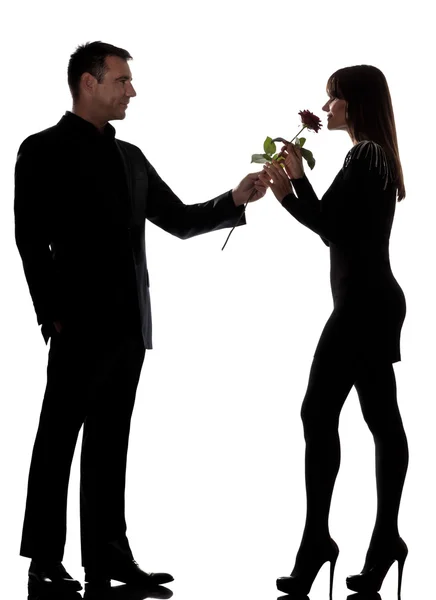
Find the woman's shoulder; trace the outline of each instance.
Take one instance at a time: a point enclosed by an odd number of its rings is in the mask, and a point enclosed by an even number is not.
[[[384,182],[384,189],[386,189],[388,183],[394,181],[394,177],[392,163],[389,159],[383,147],[378,143],[371,140],[363,140],[354,145],[346,155],[343,166],[343,172],[353,166],[357,166],[361,168],[363,172],[376,172]]]

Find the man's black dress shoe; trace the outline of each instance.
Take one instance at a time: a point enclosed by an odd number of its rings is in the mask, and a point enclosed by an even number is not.
[[[74,592],[82,589],[80,582],[74,579],[69,575],[60,561],[47,561],[41,562],[32,560],[28,574],[29,575],[28,584],[29,592],[34,593],[35,591],[44,592],[56,591],[57,592]]]
[[[127,584],[148,587],[155,586],[171,582],[173,578],[170,574],[164,573],[147,573],[141,570],[137,562],[133,560],[124,560],[122,561],[114,561],[102,567],[85,567],[85,581],[89,583],[103,585],[112,579]]]

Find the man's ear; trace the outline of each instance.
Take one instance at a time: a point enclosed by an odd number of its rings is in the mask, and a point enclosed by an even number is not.
[[[97,82],[96,78],[91,75],[90,73],[86,72],[82,74],[80,83],[81,91],[87,95],[93,95]]]

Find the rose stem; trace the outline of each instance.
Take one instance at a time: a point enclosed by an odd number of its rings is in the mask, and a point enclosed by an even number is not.
[[[223,251],[228,241],[232,233],[236,227],[239,223],[242,217],[245,213],[245,208],[246,210],[247,205],[255,195],[257,190],[255,188],[251,193],[247,202],[244,206],[244,210],[243,211],[238,219],[238,220],[229,233],[223,246],[222,249]],[[306,124],[302,128],[294,137],[289,143],[292,143],[295,138],[306,128]],[[276,139],[277,141],[283,141],[283,143],[285,143],[281,137],[280,140]]]
[[[245,213],[245,210],[248,203],[255,194],[257,190],[255,188],[251,193],[249,198],[247,202],[244,206],[244,209],[241,214],[236,223],[231,230],[228,235],[224,244],[222,248],[223,251],[225,247],[230,237],[230,236],[236,227],[239,223],[242,217]]]

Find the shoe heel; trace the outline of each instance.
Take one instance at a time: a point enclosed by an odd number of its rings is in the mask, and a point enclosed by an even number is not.
[[[330,576],[329,595],[329,600],[332,600],[333,585],[334,575],[335,568],[338,556],[336,554],[335,558],[330,561]]]
[[[401,597],[401,593],[402,579],[405,560],[406,560],[408,552],[407,553],[407,549],[405,553],[401,558],[398,559],[398,590],[397,595],[399,600]]]

